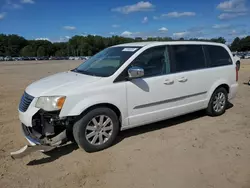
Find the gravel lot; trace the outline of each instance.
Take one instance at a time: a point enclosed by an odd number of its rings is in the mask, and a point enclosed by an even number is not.
[[[46,154],[36,152],[22,159],[14,160],[10,158],[9,153],[18,149],[27,143],[20,131],[20,124],[18,118],[17,107],[21,96],[26,86],[36,80],[55,73],[70,69],[78,65],[80,61],[55,61],[33,62],[14,62],[0,63],[0,184],[1,188],[23,187],[38,188],[48,187],[54,188],[73,187],[130,188],[164,187],[173,188],[250,188],[250,86],[246,85],[250,76],[250,60],[244,60],[241,66],[238,92],[237,97],[232,102],[234,106],[227,110],[225,114],[219,117],[213,118],[206,116],[202,111],[173,119],[125,131],[120,134],[116,144],[110,148],[100,152],[90,154],[86,153],[73,144],[69,144]]]

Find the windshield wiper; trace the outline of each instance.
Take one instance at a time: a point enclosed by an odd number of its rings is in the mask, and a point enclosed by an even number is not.
[[[70,71],[74,72],[84,74],[92,76],[101,77],[102,77],[102,76],[91,73],[86,71],[80,70],[76,68]]]

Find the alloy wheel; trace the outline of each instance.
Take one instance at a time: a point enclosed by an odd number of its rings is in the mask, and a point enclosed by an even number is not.
[[[86,139],[90,144],[95,145],[101,145],[108,141],[112,134],[113,130],[113,123],[110,117],[109,117],[105,115],[100,115],[92,118],[92,119],[88,124],[85,131],[85,135]]]

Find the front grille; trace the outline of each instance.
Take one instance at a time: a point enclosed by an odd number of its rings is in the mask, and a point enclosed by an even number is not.
[[[26,111],[28,108],[30,104],[34,98],[34,97],[30,95],[25,92],[24,93],[21,99],[19,106],[19,110],[22,112],[26,112]]]

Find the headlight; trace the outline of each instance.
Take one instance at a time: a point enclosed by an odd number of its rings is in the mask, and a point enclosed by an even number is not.
[[[62,109],[64,103],[66,98],[65,96],[50,96],[46,97],[39,97],[37,101],[35,106],[38,108],[40,108],[46,111],[54,111]]]

